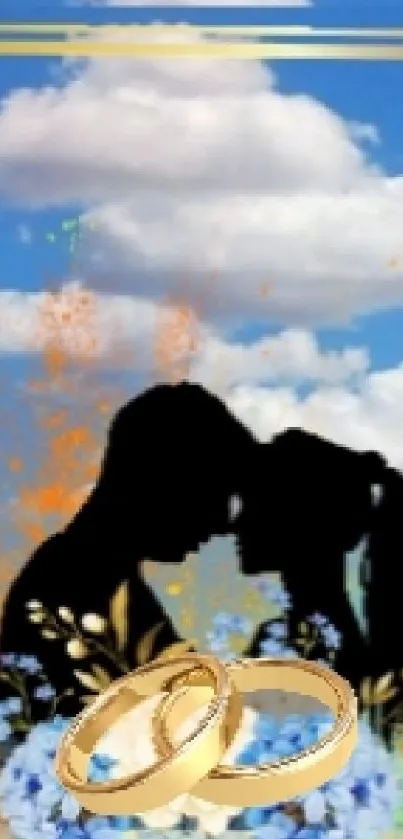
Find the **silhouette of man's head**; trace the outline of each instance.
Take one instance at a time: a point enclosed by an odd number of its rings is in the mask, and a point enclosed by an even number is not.
[[[254,446],[253,437],[232,415],[221,401],[199,385],[186,383],[175,385],[158,385],[142,393],[119,410],[110,427],[105,455],[98,484],[98,492],[102,495],[105,514],[116,519],[116,527],[131,531],[134,540],[143,544],[148,556],[159,561],[181,561],[185,553],[194,550],[213,535],[231,531],[229,511],[232,495],[242,492],[243,470],[250,448]]]
[[[244,494],[243,508],[239,521],[239,542],[242,572],[248,574],[281,570],[290,559],[297,565],[304,562],[309,568],[309,558],[322,552],[324,573],[326,568],[326,546],[341,552],[351,551],[371,526],[371,517],[377,491],[385,473],[385,464],[381,456],[373,452],[355,452],[298,429],[288,429],[260,448],[255,480],[249,482]]]

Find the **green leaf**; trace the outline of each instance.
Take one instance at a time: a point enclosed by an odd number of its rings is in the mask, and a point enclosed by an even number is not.
[[[152,654],[156,638],[158,634],[161,630],[165,622],[160,622],[155,625],[147,632],[144,635],[140,640],[136,648],[135,654],[138,665],[142,665],[148,662],[152,658]]]
[[[363,705],[368,706],[372,704],[372,690],[371,679],[367,676],[362,682],[360,688],[360,698]]]
[[[92,670],[101,687],[102,690],[106,688],[110,685],[112,681],[112,677],[109,675],[105,669],[98,665],[92,665]]]
[[[120,651],[124,650],[127,643],[128,631],[128,603],[129,599],[128,588],[128,582],[124,581],[118,587],[110,602],[109,615],[110,622],[116,637],[117,646]]]
[[[0,671],[0,679],[3,681],[10,683],[11,682],[12,684],[12,680],[10,676],[10,675],[3,671]]]
[[[29,731],[30,730],[30,726],[29,725],[24,719],[20,718],[15,718],[11,720],[11,724],[13,731],[17,732],[21,732],[24,733]]]
[[[393,673],[389,672],[378,679],[373,688],[373,704],[383,704],[396,696],[399,690],[392,685],[393,679]]]
[[[99,680],[96,676],[79,670],[75,670],[74,674],[77,679],[82,685],[88,689],[98,693],[102,690],[102,686]]]
[[[80,700],[84,705],[88,705],[92,703],[96,697],[92,694],[93,695],[82,695],[80,698]]]

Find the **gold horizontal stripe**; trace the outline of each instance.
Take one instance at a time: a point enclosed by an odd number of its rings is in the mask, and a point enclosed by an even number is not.
[[[71,24],[55,23],[46,23],[42,24],[32,23],[0,24],[0,33],[49,35],[58,33],[68,35],[76,33],[96,34],[100,32],[105,33],[122,33],[133,32],[142,33],[146,30],[158,33],[175,34],[182,30],[186,32],[191,31],[208,34],[219,34],[257,37],[261,36],[274,37],[304,37],[377,38],[396,39],[403,38],[403,28],[368,28],[364,27],[350,28],[318,28],[309,26],[231,25],[206,26],[202,25],[186,24],[100,24],[94,25],[82,23]]]
[[[0,56],[62,56],[112,58],[142,58],[146,57],[163,58],[207,58],[238,59],[326,59],[403,60],[403,45],[323,44],[269,43],[252,43],[204,42],[192,44],[130,43],[112,43],[83,40],[75,41],[0,41]]]

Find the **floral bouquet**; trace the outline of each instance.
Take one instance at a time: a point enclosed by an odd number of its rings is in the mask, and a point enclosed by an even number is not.
[[[53,767],[58,742],[69,721],[58,715],[58,699],[37,661],[31,657],[4,658],[2,676],[13,684],[20,696],[3,703],[0,709],[0,739],[8,751],[0,778],[1,809],[12,839],[120,839],[123,833],[132,839],[155,839],[158,835],[171,839],[180,839],[191,834],[198,839],[243,833],[252,839],[378,839],[395,825],[399,793],[395,760],[362,717],[358,745],[349,763],[338,776],[309,794],[274,806],[238,809],[213,805],[187,794],[178,798],[165,807],[128,818],[100,818],[82,810],[73,798],[61,788],[55,777]],[[246,707],[241,728],[224,762],[254,765],[292,755],[314,744],[333,724],[330,713],[287,714],[280,718],[273,714]],[[104,737],[91,761],[90,776],[95,782],[136,771],[154,760],[149,726],[152,707],[160,698],[156,697],[143,703],[116,723]],[[259,582],[262,591],[279,608],[280,617],[268,623],[266,635],[261,644],[261,655],[278,657],[315,656],[315,647],[327,650],[324,662],[330,667],[341,642],[340,635],[324,616],[312,615],[301,625],[298,639],[289,638],[287,618],[291,600],[280,586]],[[225,661],[235,656],[232,639],[244,635],[247,642],[252,627],[245,617],[221,613],[216,615],[206,640],[208,649]],[[29,726],[29,694],[26,683],[38,682],[32,694],[48,707],[48,720],[35,726]],[[14,732],[25,732],[25,741],[13,746]]]

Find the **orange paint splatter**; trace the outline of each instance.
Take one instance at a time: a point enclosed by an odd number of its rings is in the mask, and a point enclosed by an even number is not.
[[[99,437],[93,427],[93,418],[99,415],[95,407],[99,397],[93,405],[88,422],[73,422],[69,410],[65,409],[52,410],[38,420],[38,429],[43,435],[43,456],[32,481],[17,486],[17,501],[14,507],[14,521],[16,529],[28,542],[36,544],[44,539],[47,533],[65,524],[76,512],[88,493],[89,487],[96,477],[98,471],[99,449]],[[78,289],[45,294],[41,307],[37,340],[43,352],[44,379],[31,382],[30,392],[51,394],[54,389],[73,395],[75,380],[73,362],[82,368],[83,361],[89,362],[96,346],[94,330],[95,301],[93,295]],[[18,457],[13,457],[9,467],[15,472],[22,471],[18,466]]]
[[[160,307],[156,328],[155,353],[158,377],[175,383],[188,378],[194,358],[200,347],[201,339],[201,330],[200,325],[204,317],[216,287],[217,275],[211,274],[207,281],[190,294],[190,290],[186,288],[186,281],[181,280],[175,293],[167,297]]]
[[[54,428],[59,427],[65,423],[67,419],[68,414],[67,410],[63,410],[56,412],[52,413],[42,419],[42,423],[44,428],[49,430]]]
[[[73,356],[82,363],[94,357],[97,349],[96,324],[97,306],[96,297],[92,292],[75,287],[55,292],[48,292],[44,297],[39,310],[38,319],[39,324],[37,339],[38,343],[44,350],[44,361],[50,376],[59,378],[66,366],[68,360]]]
[[[64,514],[70,512],[70,506],[68,502],[69,496],[60,480],[50,485],[31,488],[27,487],[22,487],[20,496],[21,500],[27,511],[30,511],[41,516],[45,516],[51,514]]]
[[[199,331],[198,320],[190,306],[181,302],[168,301],[165,305],[161,307],[159,327],[157,329],[156,347],[155,351],[158,368],[162,373],[163,377],[173,382],[178,382],[188,378],[193,357],[198,347]]]
[[[44,527],[35,522],[21,522],[21,531],[25,536],[28,541],[34,545],[38,544],[43,541],[46,537],[46,532]]]
[[[43,519],[49,516],[56,516],[64,521],[74,514],[85,494],[83,489],[88,483],[89,477],[94,478],[98,470],[97,464],[99,443],[96,433],[85,426],[73,425],[49,434],[47,441],[46,455],[33,486],[24,486],[19,487],[20,519],[22,510],[25,516]],[[45,429],[50,428],[45,419]],[[26,521],[22,528],[26,533]]]
[[[88,465],[84,467],[84,475],[86,479],[90,482],[96,481],[95,480],[98,474],[99,469],[98,468],[98,464],[90,463]]]
[[[16,457],[12,457],[9,461],[9,468],[11,472],[17,473],[22,472],[24,466],[23,462],[20,458]]]
[[[111,406],[109,402],[104,401],[100,401],[97,406],[98,411],[102,414],[107,414],[111,411]]]
[[[27,465],[18,451],[14,451],[7,464],[14,483],[11,492],[15,499],[10,509],[9,526],[16,532],[6,535],[17,536],[16,548],[4,548],[0,558],[0,598],[17,570],[27,558],[33,547],[41,542],[51,533],[61,528],[72,518],[86,498],[98,476],[104,426],[109,416],[129,395],[112,386],[104,387],[101,379],[97,379],[98,371],[97,363],[96,300],[92,293],[73,288],[57,292],[50,292],[43,296],[39,313],[34,345],[41,351],[42,375],[29,382],[26,394],[28,416],[32,407],[34,446],[33,458],[40,459],[29,463],[29,478]],[[69,407],[55,407],[51,394],[62,395]],[[89,372],[94,390],[88,384]],[[4,411],[2,422],[7,417]]]

